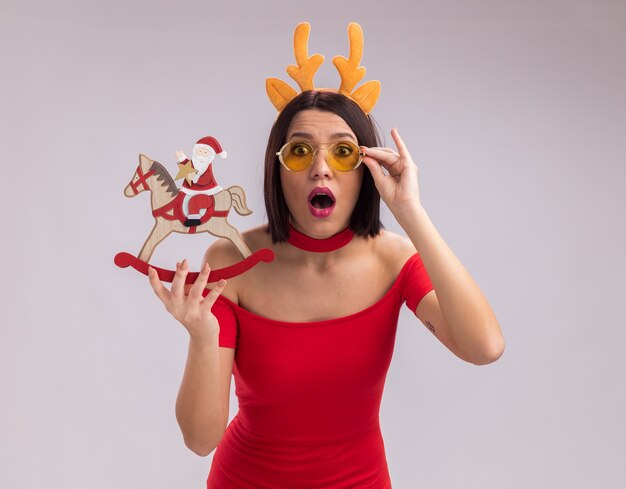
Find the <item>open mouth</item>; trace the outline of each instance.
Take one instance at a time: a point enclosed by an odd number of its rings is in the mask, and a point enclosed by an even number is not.
[[[312,206],[318,209],[325,209],[330,207],[334,204],[334,200],[329,196],[325,194],[316,194],[310,201]]]
[[[336,200],[331,190],[326,187],[317,187],[311,191],[308,197],[308,203],[309,209],[314,216],[320,218],[328,217],[332,212],[335,206]]]
[[[332,192],[329,188],[325,187],[318,187],[313,189],[310,193],[308,197],[308,201],[311,206],[317,209],[327,209],[335,204],[336,200]]]

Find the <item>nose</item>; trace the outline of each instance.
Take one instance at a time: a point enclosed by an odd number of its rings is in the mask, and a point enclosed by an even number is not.
[[[314,160],[310,168],[310,174],[312,178],[325,179],[332,178],[333,172],[327,160],[327,148],[318,147],[314,155]]]

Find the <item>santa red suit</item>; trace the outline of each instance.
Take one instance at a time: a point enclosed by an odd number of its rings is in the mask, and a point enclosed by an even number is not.
[[[197,172],[193,177],[190,184],[189,180],[185,179],[179,190],[185,194],[182,206],[183,212],[187,218],[185,225],[190,226],[194,226],[200,224],[200,220],[206,212],[206,208],[197,208],[192,201],[190,209],[190,203],[193,197],[199,195],[204,195],[208,196],[216,194],[222,190],[222,187],[218,185],[212,171],[212,162],[216,155],[223,159],[226,158],[227,154],[216,139],[210,136],[202,138],[195,144],[191,161],[193,167]],[[190,159],[186,159],[179,163],[186,164]],[[204,200],[202,199],[195,199],[198,201]]]

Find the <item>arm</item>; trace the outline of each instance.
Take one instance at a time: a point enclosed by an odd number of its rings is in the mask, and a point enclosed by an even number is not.
[[[230,348],[220,348],[218,342],[218,335],[205,342],[197,341],[190,337],[186,366],[176,402],[176,416],[187,447],[200,456],[205,456],[211,453],[219,443],[227,426],[229,409],[230,381],[235,350]]]
[[[439,234],[420,202],[417,173],[417,168],[398,133],[394,128],[392,136],[398,148],[398,153],[388,148],[361,148],[367,153],[363,161],[369,168],[381,197],[394,215],[419,253],[435,290],[424,297],[414,312],[434,334],[455,354],[466,361],[480,365],[493,362],[503,354],[504,342],[496,317],[484,296],[470,275]],[[384,166],[388,174],[383,171]]]
[[[447,347],[461,359],[479,365],[487,364],[496,360],[502,355],[504,348],[504,340],[495,315],[482,292],[459,260],[453,253],[435,228],[425,210],[421,207],[409,210],[397,216],[399,222],[419,252],[435,290],[426,295],[418,304],[415,314]]]
[[[187,294],[184,289],[184,283],[189,269],[185,259],[182,264],[178,264],[170,292],[163,286],[154,270],[149,268],[150,284],[167,309],[189,332],[189,346],[187,362],[176,404],[176,416],[184,438],[185,444],[198,455],[206,456],[216,447],[224,432],[228,417],[228,399],[230,387],[230,374],[235,350],[219,347],[219,324],[210,310],[225,284],[225,280],[214,287],[206,297],[202,299],[202,292],[206,285],[211,268],[205,263],[199,276]]]

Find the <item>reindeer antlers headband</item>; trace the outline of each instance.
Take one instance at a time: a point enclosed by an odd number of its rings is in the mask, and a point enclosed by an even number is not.
[[[352,93],[352,91],[356,84],[364,77],[366,70],[364,66],[359,66],[363,51],[363,33],[359,24],[353,22],[348,25],[348,34],[350,45],[350,54],[348,59],[342,56],[334,56],[333,62],[341,77],[341,84],[338,92],[350,98],[357,103],[366,114],[372,110],[380,94],[381,85],[378,80],[368,81]],[[305,21],[296,26],[294,34],[294,52],[297,65],[291,65],[287,67],[287,74],[297,82],[302,92],[315,89],[313,82],[314,75],[324,61],[324,56],[320,54],[308,55],[308,39],[310,31],[310,24]],[[290,85],[277,78],[267,78],[266,83],[266,89],[269,99],[279,112],[298,94]]]

